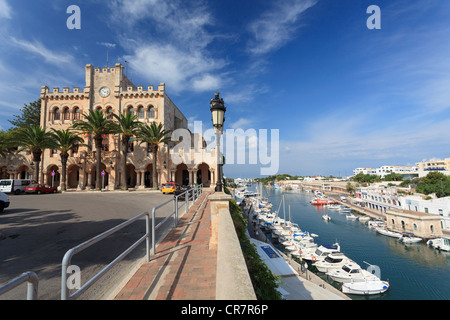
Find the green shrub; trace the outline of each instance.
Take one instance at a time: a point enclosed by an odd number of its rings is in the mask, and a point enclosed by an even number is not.
[[[255,247],[246,236],[247,220],[242,217],[242,210],[233,198],[230,202],[230,211],[240,243],[249,274],[258,300],[282,300],[282,295],[277,289],[278,287],[279,277],[275,276],[259,256]]]

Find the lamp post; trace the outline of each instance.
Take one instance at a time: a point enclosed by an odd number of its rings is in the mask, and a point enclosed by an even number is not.
[[[220,92],[215,92],[215,98],[210,100],[210,105],[211,105],[210,109],[212,116],[212,120],[216,135],[216,142],[217,164],[217,171],[218,175],[216,189],[217,192],[223,192],[222,185],[222,179],[223,175],[220,154],[220,138],[223,131],[223,126],[225,119],[224,114],[225,116],[226,109],[223,98],[219,98]]]

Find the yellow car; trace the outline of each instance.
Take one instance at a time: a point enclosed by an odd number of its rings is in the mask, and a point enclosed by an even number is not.
[[[163,194],[168,193],[174,193],[177,189],[176,184],[173,182],[168,182],[164,184],[162,188],[162,192]]]

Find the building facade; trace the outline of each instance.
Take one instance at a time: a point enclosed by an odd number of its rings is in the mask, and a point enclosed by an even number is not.
[[[51,90],[46,86],[41,87],[41,126],[46,128],[65,129],[71,126],[75,121],[84,119],[83,114],[91,110],[104,112],[107,118],[114,120],[113,114],[123,114],[129,111],[138,116],[138,120],[144,123],[162,123],[165,130],[189,129],[186,117],[167,95],[164,82],[157,86],[135,86],[124,73],[124,67],[118,63],[112,68],[96,68],[89,64],[85,68],[85,78],[86,84],[84,88],[55,88]],[[152,185],[152,176],[157,172],[158,184],[173,180],[180,185],[202,184],[208,187],[216,183],[216,163],[215,148],[208,152],[202,142],[200,150],[196,150],[196,158],[193,151],[191,161],[179,163],[173,161],[173,152],[176,142],[170,142],[159,146],[156,169],[152,166],[153,156],[150,146],[131,140],[127,156],[127,188],[143,189],[157,187]],[[66,180],[68,189],[89,189],[95,187],[96,172],[95,147],[92,137],[84,135],[85,143],[93,148],[88,148],[81,146],[69,154]],[[102,160],[101,164],[102,178],[102,186],[110,191],[119,187],[121,171],[119,167],[121,148],[119,135],[104,135],[102,146]],[[3,178],[34,178],[31,154],[25,152],[0,160],[0,173]],[[45,150],[42,155],[40,183],[59,186],[60,182],[61,164],[59,153],[55,150]]]

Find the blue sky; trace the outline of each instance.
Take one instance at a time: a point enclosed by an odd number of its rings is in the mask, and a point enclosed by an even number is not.
[[[355,167],[378,167],[382,165],[411,165],[424,159],[449,157],[450,134],[450,2],[443,0],[287,0],[273,2],[256,0],[198,1],[114,0],[68,1],[33,0],[0,0],[0,125],[4,130],[10,126],[8,122],[23,104],[38,99],[41,85],[52,87],[84,87],[84,65],[106,66],[106,48],[109,48],[109,64],[130,62],[128,73],[135,85],[156,85],[165,81],[168,94],[190,121],[198,120],[210,125],[209,99],[219,90],[227,105],[226,128],[280,129],[280,157],[279,172],[302,175],[350,175]],[[229,165],[225,166],[225,175],[236,177],[257,177],[260,172],[258,165]],[[70,30],[66,27],[67,9],[71,4],[81,7],[81,30]],[[369,30],[365,23],[370,16],[366,11],[371,4],[381,8],[381,30]]]

